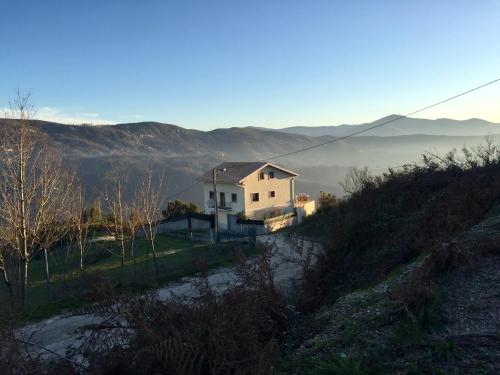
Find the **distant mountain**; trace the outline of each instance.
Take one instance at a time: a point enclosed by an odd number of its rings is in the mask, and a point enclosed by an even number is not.
[[[169,190],[173,193],[194,182],[195,178],[199,176],[221,160],[244,161],[261,159],[277,153],[284,153],[293,148],[307,147],[318,143],[317,139],[311,137],[247,128],[218,129],[207,132],[185,129],[175,125],[153,122],[148,122],[100,126],[77,126],[36,120],[31,123],[48,137],[56,148],[63,154],[66,163],[77,170],[81,178],[90,189],[103,190],[108,175],[115,174],[128,175],[131,185],[147,169],[165,173],[169,186]],[[201,194],[195,188],[179,194],[178,198],[188,199],[200,203]],[[0,131],[8,129],[9,120],[0,119]]]
[[[434,135],[465,136],[474,136],[500,133],[500,124],[490,122],[480,119],[474,118],[466,120],[439,119],[433,120],[414,118],[403,118],[398,120],[363,133],[366,136],[395,136],[419,134]],[[394,120],[401,115],[391,115],[372,122],[356,125],[318,126],[296,126],[273,130],[281,132],[297,134],[309,136],[323,136],[327,135],[336,136],[343,136]]]
[[[132,188],[139,177],[147,169],[165,173],[170,195],[175,193],[194,182],[197,177],[222,160],[235,161],[255,161],[313,146],[334,139],[335,134],[317,137],[249,127],[243,128],[218,129],[206,132],[186,129],[175,125],[153,122],[134,123],[102,126],[75,126],[42,121],[33,121],[34,126],[38,127],[62,153],[67,164],[77,170],[80,177],[89,190],[103,190],[108,175],[117,173],[128,176]],[[297,181],[297,192],[305,192],[316,196],[321,189],[341,194],[338,185],[350,166],[367,166],[377,173],[389,167],[415,161],[426,151],[442,153],[454,148],[460,149],[465,145],[476,145],[484,142],[484,135],[464,136],[423,135],[419,134],[395,136],[393,129],[392,136],[370,136],[368,132],[361,136],[349,138],[320,147],[311,149],[306,152],[273,161],[297,171],[300,175]],[[174,196],[201,204],[201,190],[199,185]],[[491,133],[498,125],[475,119],[476,123],[448,120],[453,124],[460,123],[462,127],[488,124],[482,134]],[[412,119],[423,124],[421,129],[430,132],[435,121]],[[0,133],[8,128],[8,120],[0,119]],[[355,126],[344,126],[344,129],[360,129],[367,124]],[[404,125],[409,132],[410,125]],[[500,126],[497,131],[500,135]]]

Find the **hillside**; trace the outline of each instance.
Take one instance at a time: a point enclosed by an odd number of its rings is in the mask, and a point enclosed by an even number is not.
[[[39,121],[33,121],[34,125],[50,138],[56,148],[61,151],[67,164],[77,169],[85,185],[102,190],[107,175],[112,172],[129,175],[131,182],[147,168],[165,172],[171,193],[176,192],[193,183],[195,179],[220,160],[243,161],[264,159],[271,156],[305,148],[334,139],[333,135],[314,137],[254,128],[240,128],[218,129],[206,132],[187,129],[173,125],[154,122],[131,123],[108,126],[78,126]],[[484,142],[484,135],[472,136],[421,135],[415,134],[388,137],[373,136],[366,135],[347,139],[297,155],[274,161],[299,172],[300,176],[297,182],[297,191],[305,192],[315,196],[322,190],[341,194],[338,184],[350,166],[367,166],[376,173],[389,168],[412,162],[425,151],[442,152],[455,148],[460,149],[465,145],[474,145]],[[200,203],[201,189],[196,186],[188,191],[184,192],[175,197]],[[6,129],[9,120],[0,120],[0,129]]]
[[[500,368],[497,312],[499,308],[498,242],[500,238],[500,146],[492,142],[468,148],[461,153],[448,153],[445,157],[427,155],[417,162],[373,176],[352,174],[347,197],[320,202],[320,211],[297,226],[258,240],[252,259],[237,258],[253,241],[227,242],[234,268],[208,274],[208,264],[215,266],[222,261],[188,257],[183,267],[172,255],[178,254],[178,260],[185,259],[188,250],[210,255],[207,248],[201,249],[187,237],[183,248],[163,248],[162,278],[181,267],[193,274],[199,269],[201,273],[190,281],[169,275],[178,291],[196,290],[195,299],[173,298],[161,299],[161,290],[145,294],[123,293],[123,281],[115,287],[98,278],[89,287],[95,297],[81,297],[86,281],[86,273],[80,273],[83,286],[73,289],[66,267],[52,272],[54,289],[57,279],[66,296],[79,296],[80,302],[103,301],[74,311],[74,316],[61,316],[29,327],[23,339],[36,340],[35,345],[48,347],[56,357],[84,358],[86,371],[96,373],[165,373],[172,369],[181,374],[244,373],[315,375],[320,374],[384,374],[433,373],[435,368],[451,373],[463,373],[463,369],[495,374]],[[311,141],[320,139],[247,129],[228,129],[204,133],[162,124],[126,124],[113,127],[67,127],[58,124],[36,123],[41,132],[63,153],[69,163],[80,163],[80,173],[93,181],[107,169],[121,168],[130,175],[154,163],[160,169],[164,162],[174,180],[189,163],[193,171],[206,161],[201,151],[213,147],[238,147],[251,151],[259,136],[269,135],[265,147],[294,138]],[[445,140],[463,141],[464,137],[410,135],[397,137],[357,137],[341,143],[332,151],[370,149],[366,156],[373,156],[374,150],[407,152],[412,146],[416,151],[420,142],[437,145]],[[339,166],[327,166],[325,161],[305,168],[304,178],[312,181],[317,174],[334,173]],[[12,359],[8,364],[16,372],[22,361],[9,353],[17,347],[10,345],[0,355]],[[28,351],[25,358],[27,366],[43,369],[50,357],[41,358],[39,363],[31,362],[30,355],[39,353]],[[291,270],[284,260],[293,264],[293,272],[275,273],[274,263]],[[180,153],[187,153],[190,140],[199,144],[184,161]],[[78,337],[88,334],[95,337],[89,343],[78,346]],[[111,258],[118,244],[115,238],[104,252]],[[57,246],[59,260],[61,266],[69,249]],[[43,259],[38,258],[38,283],[43,280]],[[87,268],[98,264],[107,267],[97,255]],[[278,246],[287,250],[275,259]],[[70,132],[76,142],[68,146]],[[120,266],[113,260],[116,276]],[[106,159],[109,164],[91,164]],[[136,262],[128,260],[131,271]],[[138,235],[136,251],[141,247]],[[222,250],[214,245],[215,254]]]
[[[445,374],[497,374],[500,369],[500,345],[498,312],[500,308],[500,256],[498,244],[500,237],[500,205],[496,207],[478,224],[454,239],[451,245],[441,249],[441,254],[427,253],[395,269],[385,278],[371,286],[349,292],[315,312],[297,320],[290,334],[288,345],[294,348],[283,361],[283,374]],[[454,264],[448,259],[456,259]]]
[[[286,345],[288,350],[283,362],[283,374],[486,374],[497,374],[500,369],[500,345],[498,312],[500,308],[499,240],[500,236],[500,147],[493,145],[483,146],[446,159],[428,157],[419,165],[378,177],[358,180],[357,189],[347,198],[325,209],[302,226],[299,233],[322,238],[326,250],[320,257],[317,265],[305,273],[306,283],[296,308],[303,314],[293,313],[292,326]]]
[[[500,132],[500,124],[490,122],[480,119],[474,118],[466,120],[440,119],[433,120],[413,118],[403,118],[375,129],[369,131],[369,135],[374,136],[397,136],[415,134],[462,136],[474,136],[488,134],[495,134]],[[401,116],[395,114],[377,120],[372,122],[355,125],[321,126],[298,126],[283,128],[274,130],[282,132],[298,134],[310,136],[343,136],[357,131],[361,131],[385,122],[391,121]]]
[[[355,374],[498,374],[500,367],[499,311],[500,307],[500,145],[484,144],[448,158],[426,157],[417,164],[376,177],[366,177],[356,180],[350,195],[324,206],[301,225],[261,239],[256,249],[259,255],[249,260],[240,259],[234,268],[198,274],[150,294],[115,296],[108,291],[101,303],[78,309],[71,315],[65,315],[25,327],[24,335],[38,345],[28,351],[24,361],[14,345],[4,346],[10,351],[5,364],[17,374],[23,365],[46,373],[48,365],[70,374],[85,371],[98,374],[121,373],[236,374],[317,375]],[[46,347],[52,351],[41,356],[40,350]]]

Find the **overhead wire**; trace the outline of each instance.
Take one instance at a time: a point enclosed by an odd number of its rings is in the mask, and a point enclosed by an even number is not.
[[[487,82],[475,87],[449,97],[406,114],[394,117],[388,120],[348,134],[343,136],[339,136],[324,142],[309,146],[300,149],[285,153],[272,156],[255,161],[256,162],[265,162],[294,155],[321,147],[365,133],[372,130],[389,124],[411,116],[453,100],[479,90],[496,83],[500,82],[500,78],[495,79]],[[180,190],[175,193],[168,196],[167,199],[177,196],[191,189],[202,181],[200,180],[205,174],[196,178],[195,182]],[[225,169],[235,169],[239,166],[230,166]]]

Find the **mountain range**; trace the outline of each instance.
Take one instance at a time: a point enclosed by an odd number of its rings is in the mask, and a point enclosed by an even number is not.
[[[311,147],[393,119],[393,115],[368,124],[354,125],[343,125],[336,127],[295,127],[283,129],[265,129],[252,127],[221,129],[203,131],[187,129],[174,125],[155,122],[146,122],[99,126],[70,125],[34,120],[33,125],[46,135],[62,154],[66,163],[76,169],[84,184],[92,189],[103,190],[107,176],[116,173],[129,176],[130,186],[134,186],[138,177],[147,169],[165,173],[169,191],[172,197],[188,200],[201,204],[201,189],[199,185],[186,191],[182,188],[195,182],[196,178],[222,160],[237,161],[255,161]],[[426,151],[441,153],[468,145],[482,144],[487,134],[500,134],[500,125],[477,119],[463,121],[449,120],[429,120],[408,118],[396,121],[360,135],[335,142],[284,158],[272,159],[277,163],[297,171],[300,175],[297,181],[297,192],[305,192],[315,196],[323,189],[341,195],[338,185],[350,166],[367,166],[376,173],[388,168],[415,161]],[[0,129],[8,126],[9,120],[0,119]]]
[[[321,126],[297,126],[278,129],[273,130],[287,133],[291,133],[312,136],[323,136],[327,135],[336,136],[345,136],[354,132],[363,131],[367,130],[374,126],[381,126],[368,131],[366,135],[373,136],[396,136],[416,134],[437,135],[464,136],[475,136],[479,135],[500,133],[500,124],[476,118],[464,120],[454,120],[445,118],[433,120],[405,117],[400,115],[394,114],[372,122],[355,125]]]

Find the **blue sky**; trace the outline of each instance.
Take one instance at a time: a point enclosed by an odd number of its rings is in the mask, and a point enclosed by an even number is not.
[[[225,1],[111,0],[106,1],[2,0],[0,31],[0,108],[5,108],[17,89],[31,90],[38,117],[76,123],[83,121],[98,123],[156,120],[204,130],[218,127],[251,126],[333,125],[371,121],[392,113],[405,113],[500,76],[500,1],[355,1],[229,0]],[[477,117],[500,122],[500,84],[420,115],[429,118],[447,117],[461,119]]]

